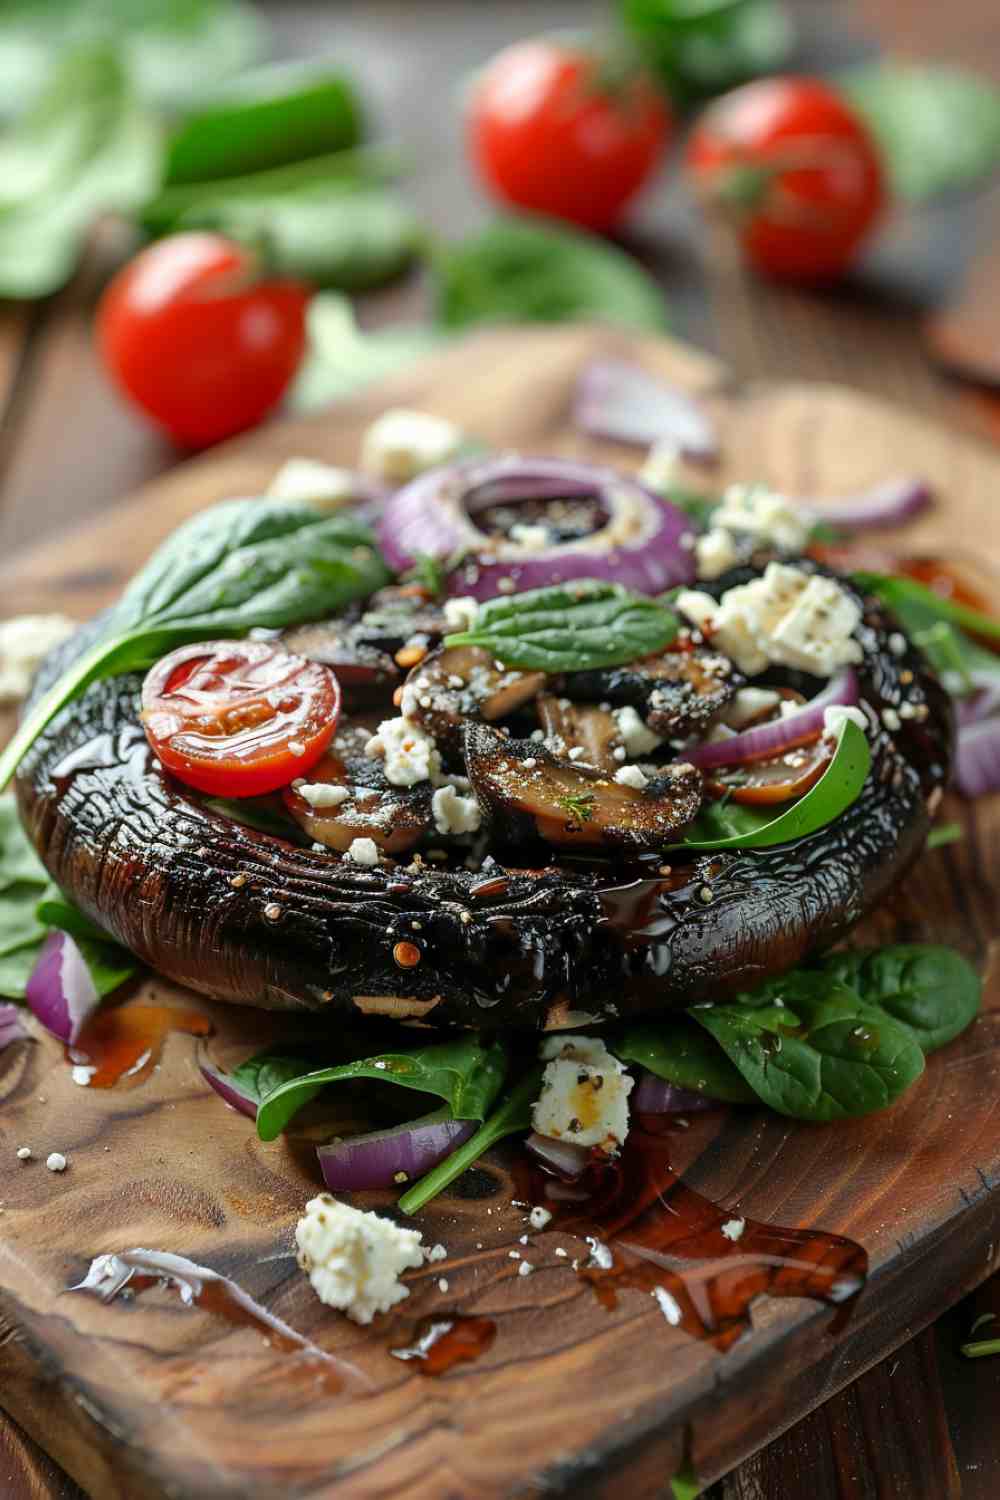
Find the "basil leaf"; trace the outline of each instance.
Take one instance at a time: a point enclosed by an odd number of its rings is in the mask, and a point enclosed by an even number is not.
[[[308,350],[288,399],[293,410],[308,411],[340,399],[401,368],[439,347],[446,341],[443,335],[427,325],[415,324],[394,325],[368,333],[358,328],[351,305],[346,297],[332,292],[320,292],[311,299],[307,313]]]
[[[621,16],[641,49],[643,60],[660,74],[671,98],[684,105],[727,89],[754,76],[778,70],[793,48],[794,32],[786,8],[777,0],[621,0]]]
[[[866,1005],[852,990],[829,975],[800,971],[770,982],[744,999],[727,1004],[696,1008],[689,1014],[715,1038],[761,1101],[778,1112],[797,1119],[821,1122],[865,1115],[889,1106],[920,1076],[924,1067],[924,1053],[909,1027],[900,1024],[878,1007]]]
[[[957,187],[964,187],[989,174],[1000,162],[1000,89],[987,79],[952,66],[888,65],[869,66],[846,74],[839,82],[856,110],[866,121],[881,148],[894,191],[899,196],[917,202]]]
[[[28,115],[0,143],[0,296],[24,298],[43,296],[61,286],[72,274],[90,224],[101,212],[131,208],[148,195],[159,172],[160,146],[158,129],[136,99],[119,55],[109,47],[89,46],[66,55]]]
[[[409,1052],[388,1052],[349,1063],[303,1073],[279,1085],[264,1098],[258,1110],[257,1127],[259,1137],[266,1141],[276,1139],[295,1114],[328,1084],[351,1079],[365,1078],[437,1095],[448,1104],[455,1119],[484,1119],[504,1080],[507,1069],[507,1050],[499,1043],[484,1045],[475,1034]]]
[[[402,1195],[398,1202],[399,1209],[406,1214],[416,1213],[474,1164],[490,1148],[508,1135],[531,1130],[533,1107],[540,1092],[543,1069],[542,1064],[535,1064],[525,1073],[479,1130]]]
[[[147,667],[166,651],[186,642],[245,635],[255,627],[279,628],[336,611],[351,600],[368,596],[390,579],[368,528],[344,514],[326,515],[305,504],[263,499],[225,502],[195,516],[175,531],[134,579],[106,620],[104,636],[35,704],[0,757],[0,790],[6,785],[26,751],[55,714],[94,681]]]
[[[495,322],[553,322],[589,319],[649,329],[662,328],[666,323],[664,298],[657,284],[626,253],[595,237],[538,219],[505,218],[467,239],[432,251],[431,266],[437,322],[448,329]]]
[[[656,1022],[631,1025],[609,1039],[609,1049],[621,1060],[642,1066],[655,1075],[680,1088],[696,1091],[726,1102],[743,1103],[756,1101],[756,1095],[714,1040],[688,1018],[677,1017]]]
[[[707,804],[698,815],[683,843],[673,847],[703,849],[770,847],[802,838],[829,824],[858,798],[870,769],[871,753],[865,733],[854,722],[846,721],[840,733],[837,748],[829,766],[813,787],[776,817],[770,818],[738,804]]]
[[[342,71],[311,63],[282,63],[259,69],[228,84],[175,127],[167,143],[163,180],[169,185],[236,176],[350,148],[360,143],[363,133],[362,107],[354,86]]]
[[[553,673],[587,670],[629,662],[664,648],[677,634],[680,622],[670,609],[647,596],[632,594],[620,586],[594,579],[581,579],[558,585],[495,598],[481,605],[473,629],[446,637],[445,646],[470,645],[486,648],[508,665]]]
[[[852,988],[866,1004],[875,1005],[909,1028],[926,1054],[944,1045],[965,1030],[980,1011],[982,985],[979,975],[959,953],[945,946],[913,944],[832,953],[822,961],[821,972]]]

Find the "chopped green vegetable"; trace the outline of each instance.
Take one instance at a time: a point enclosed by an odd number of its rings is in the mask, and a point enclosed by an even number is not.
[[[468,645],[484,647],[510,666],[552,672],[579,671],[625,663],[662,649],[674,639],[680,626],[676,615],[666,606],[646,596],[631,593],[620,586],[594,579],[579,580],[492,599],[482,605],[471,630],[446,637],[445,646]]]
[[[426,325],[412,324],[394,325],[368,333],[358,328],[350,302],[345,296],[330,291],[317,294],[311,300],[307,314],[308,351],[291,391],[290,404],[294,410],[304,411],[327,405],[409,365],[444,342],[444,336]]]
[[[328,516],[305,504],[262,499],[226,502],[208,509],[179,527],[138,574],[105,620],[105,633],[34,706],[0,757],[0,789],[6,786],[24,754],[56,713],[96,680],[146,668],[170,649],[187,642],[245,634],[255,627],[278,628],[330,614],[355,598],[365,598],[390,578],[368,528],[344,514]]]
[[[822,972],[851,987],[866,1005],[876,1005],[910,1029],[926,1054],[944,1045],[966,1029],[980,1011],[982,985],[979,975],[957,951],[938,945],[904,944],[879,948],[836,952],[822,960]]]
[[[703,1093],[713,1098],[734,1103],[754,1102],[757,1096],[717,1043],[688,1016],[678,1016],[660,1021],[632,1024],[609,1039],[609,1050],[622,1061],[637,1064],[677,1087]]]
[[[1000,640],[1000,618],[977,610],[942,595],[915,580],[905,577],[868,572],[860,572],[853,575],[853,580],[859,588],[878,597],[910,628],[926,627],[938,620],[947,621],[975,635],[981,635]]]
[[[499,1042],[485,1044],[477,1034],[468,1034],[459,1039],[405,1052],[387,1052],[337,1066],[302,1072],[278,1085],[260,1104],[257,1117],[258,1136],[266,1141],[275,1139],[299,1110],[329,1084],[354,1079],[365,1078],[437,1095],[448,1104],[455,1119],[484,1119],[503,1082],[508,1066],[507,1052]]]
[[[644,60],[660,74],[672,99],[685,104],[725,90],[749,78],[778,70],[792,49],[794,33],[786,7],[778,0],[620,0],[622,19],[636,41]]]

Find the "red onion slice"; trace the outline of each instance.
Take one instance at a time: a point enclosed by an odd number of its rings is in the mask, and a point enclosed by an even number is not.
[[[477,1128],[476,1121],[454,1120],[446,1106],[418,1119],[389,1129],[344,1138],[318,1147],[317,1153],[326,1185],[332,1191],[349,1191],[391,1186],[420,1178],[472,1136]]]
[[[685,1113],[719,1107],[720,1102],[709,1095],[679,1087],[641,1067],[638,1071],[638,1083],[630,1102],[631,1109],[639,1114]]]
[[[660,499],[636,481],[608,469],[565,460],[508,456],[468,460],[420,476],[387,500],[379,528],[379,543],[389,566],[399,573],[413,566],[421,554],[445,560],[458,555],[466,560],[450,574],[446,587],[451,595],[469,595],[483,601],[504,593],[542,587],[575,578],[595,577],[618,583],[639,593],[654,594],[693,581],[695,569],[690,539],[691,522],[680,509]],[[592,534],[536,550],[527,545],[480,531],[472,516],[485,505],[551,497],[555,486],[561,495],[584,495],[598,499],[608,520]]]
[[[831,526],[858,530],[893,527],[905,524],[932,503],[932,492],[927,482],[918,478],[901,476],[888,479],[865,490],[833,500],[804,500],[800,502],[816,520],[828,522]]]
[[[237,1085],[229,1075],[224,1074],[205,1061],[200,1061],[199,1066],[202,1075],[212,1088],[227,1105],[241,1114],[255,1120],[258,1108],[257,1101]]]
[[[0,1051],[4,1050],[7,1046],[19,1040],[27,1039],[30,1035],[23,1023],[21,1008],[13,1003],[0,1003]]]
[[[751,759],[780,754],[806,737],[823,731],[825,710],[834,705],[855,706],[859,700],[858,678],[852,668],[846,668],[833,678],[819,695],[802,706],[798,712],[752,728],[720,740],[698,744],[683,751],[683,759],[703,769],[740,764]]]
[[[544,1164],[566,1179],[574,1180],[580,1177],[590,1164],[592,1157],[589,1149],[572,1143],[548,1137],[533,1131],[525,1141],[526,1148]]]
[[[718,457],[719,445],[715,427],[702,407],[683,390],[658,378],[642,367],[624,360],[602,359],[587,365],[582,372],[577,385],[573,410],[574,424],[589,435],[638,446],[646,446],[661,440],[672,441],[683,455],[691,460],[712,461]]]
[[[961,728],[958,735],[955,768],[955,784],[964,796],[974,798],[1000,790],[1000,717],[994,717]]]
[[[71,1045],[75,1043],[88,1019],[100,1002],[100,997],[78,946],[69,933],[53,930],[45,940],[25,991],[28,1006],[44,1027],[64,1043]]]

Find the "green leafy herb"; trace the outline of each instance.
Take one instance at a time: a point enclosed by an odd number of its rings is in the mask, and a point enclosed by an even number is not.
[[[159,173],[160,145],[157,128],[134,96],[130,79],[116,51],[97,44],[67,54],[28,114],[0,142],[0,296],[27,298],[45,295],[62,285],[73,271],[86,234],[99,212],[131,208],[149,194]]]
[[[680,624],[672,610],[652,599],[596,579],[583,579],[509,596],[499,596],[482,604],[472,630],[446,637],[446,645],[473,645],[485,648],[511,666],[554,673],[586,670],[625,663],[665,648],[676,635]]]
[[[285,63],[264,67],[230,82],[176,126],[167,143],[164,182],[169,185],[232,177],[346,149],[359,144],[363,134],[362,108],[353,84],[342,71],[311,63]]]
[[[246,1060],[226,1075],[227,1081],[254,1101],[259,1106],[266,1097],[286,1084],[302,1077],[305,1064],[303,1057],[284,1056],[267,1051],[263,1051]],[[309,1101],[303,1098],[303,1104]]]
[[[455,1040],[406,1052],[388,1052],[341,1065],[303,1073],[280,1084],[260,1104],[256,1125],[261,1140],[274,1140],[299,1110],[329,1084],[352,1079],[365,1078],[437,1095],[447,1103],[456,1119],[484,1119],[503,1082],[507,1069],[507,1052],[500,1043],[484,1044],[476,1033]]]
[[[910,628],[926,627],[942,619],[973,634],[1000,640],[1000,619],[972,608],[945,596],[911,578],[868,572],[853,574],[854,581],[860,589],[876,595]]]
[[[593,793],[569,793],[558,798],[558,804],[574,822],[581,824],[589,822],[593,816],[594,810],[595,797]]]
[[[840,81],[854,107],[864,117],[880,145],[896,195],[918,202],[950,189],[970,185],[1000,166],[1000,90],[990,80],[954,67],[887,64],[866,67],[850,73]]]
[[[406,581],[418,583],[431,597],[438,598],[443,592],[448,569],[441,559],[426,553],[417,552],[413,566],[403,576]]]
[[[325,406],[409,365],[444,343],[444,336],[428,326],[416,324],[394,325],[368,334],[358,328],[351,305],[346,297],[332,292],[324,292],[312,297],[307,314],[308,352],[291,391],[290,404],[294,410],[305,411]]]
[[[979,975],[960,954],[949,948],[935,945],[896,945],[880,948],[832,953],[822,961],[821,972],[853,989],[865,1004],[879,1007],[896,1021],[907,1026],[925,1053],[938,1049],[965,1030],[980,1011],[982,985]]]
[[[533,1106],[539,1095],[543,1069],[541,1064],[535,1064],[525,1073],[474,1135],[403,1194],[398,1203],[399,1210],[407,1214],[416,1213],[466,1171],[488,1150],[506,1136],[531,1130]]]
[[[937,849],[962,840],[964,836],[964,831],[961,825],[955,822],[951,822],[938,825],[930,830],[925,846],[929,850]]]
[[[754,1102],[757,1096],[718,1044],[689,1017],[675,1017],[660,1022],[631,1024],[609,1040],[609,1049],[622,1061],[639,1064],[655,1075],[680,1088],[696,1091],[727,1102],[742,1103]]]
[[[740,804],[707,803],[691,827],[680,848],[710,849],[770,847],[802,838],[829,824],[852,804],[861,792],[871,764],[870,749],[864,731],[848,720],[840,732],[837,748],[829,766],[813,787],[776,817],[770,818]]]
[[[757,1096],[777,1112],[799,1119],[823,1122],[867,1114],[890,1105],[921,1075],[925,1056],[910,1027],[899,1023],[880,1007],[864,1003],[855,992],[829,974],[798,971],[763,986],[751,995],[728,1004],[697,1007],[689,1014],[717,1040]]]
[[[334,612],[353,599],[367,596],[390,578],[369,529],[346,515],[325,515],[308,505],[263,499],[227,502],[200,513],[175,531],[134,579],[106,620],[104,636],[35,704],[0,758],[0,790],[7,784],[24,754],[55,714],[94,681],[147,667],[166,651],[186,642],[247,634],[254,627],[279,628]]]
[[[431,267],[435,283],[435,303],[438,323],[449,329],[482,323],[571,321],[588,319],[649,329],[665,326],[665,303],[659,287],[629,256],[600,239],[540,220],[505,218],[468,239],[433,251]]]
[[[751,77],[778,70],[792,49],[794,34],[786,8],[777,0],[621,0],[621,16],[641,49],[643,59],[659,72],[672,98],[684,104],[724,90]]]

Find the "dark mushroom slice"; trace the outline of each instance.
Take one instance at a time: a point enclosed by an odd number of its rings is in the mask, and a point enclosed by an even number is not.
[[[684,641],[663,652],[626,665],[569,674],[559,681],[559,691],[569,699],[601,702],[634,707],[653,732],[664,738],[679,738],[703,730],[725,706],[745,680],[725,655]]]
[[[702,801],[702,774],[687,763],[671,766],[641,789],[618,782],[598,770],[561,759],[534,741],[512,740],[486,725],[468,724],[463,732],[467,774],[496,835],[511,843],[538,836],[549,844],[636,850],[661,848],[670,843],[696,816]]]
[[[413,848],[432,826],[431,788],[428,782],[410,788],[390,785],[379,762],[362,756],[343,758],[328,754],[303,778],[283,792],[284,801],[292,817],[313,840],[341,853],[346,852],[355,839],[370,838],[383,854],[400,854]]]
[[[441,748],[456,753],[461,750],[463,724],[468,721],[495,722],[508,717],[536,697],[546,683],[546,675],[541,672],[523,672],[499,667],[492,653],[477,647],[453,647],[436,650],[410,673],[403,690],[406,716],[419,723],[438,743]]]
[[[359,623],[346,624],[342,619],[297,626],[283,633],[280,641],[289,651],[331,667],[347,697],[351,699],[389,693],[400,683],[402,673],[390,655],[362,639]]]
[[[624,759],[623,755],[615,756],[614,752],[622,743],[619,727],[611,712],[594,704],[574,703],[567,699],[545,695],[538,698],[536,707],[548,749],[561,757],[569,757],[572,751],[582,751],[582,755],[571,757],[587,765],[613,773]]]

